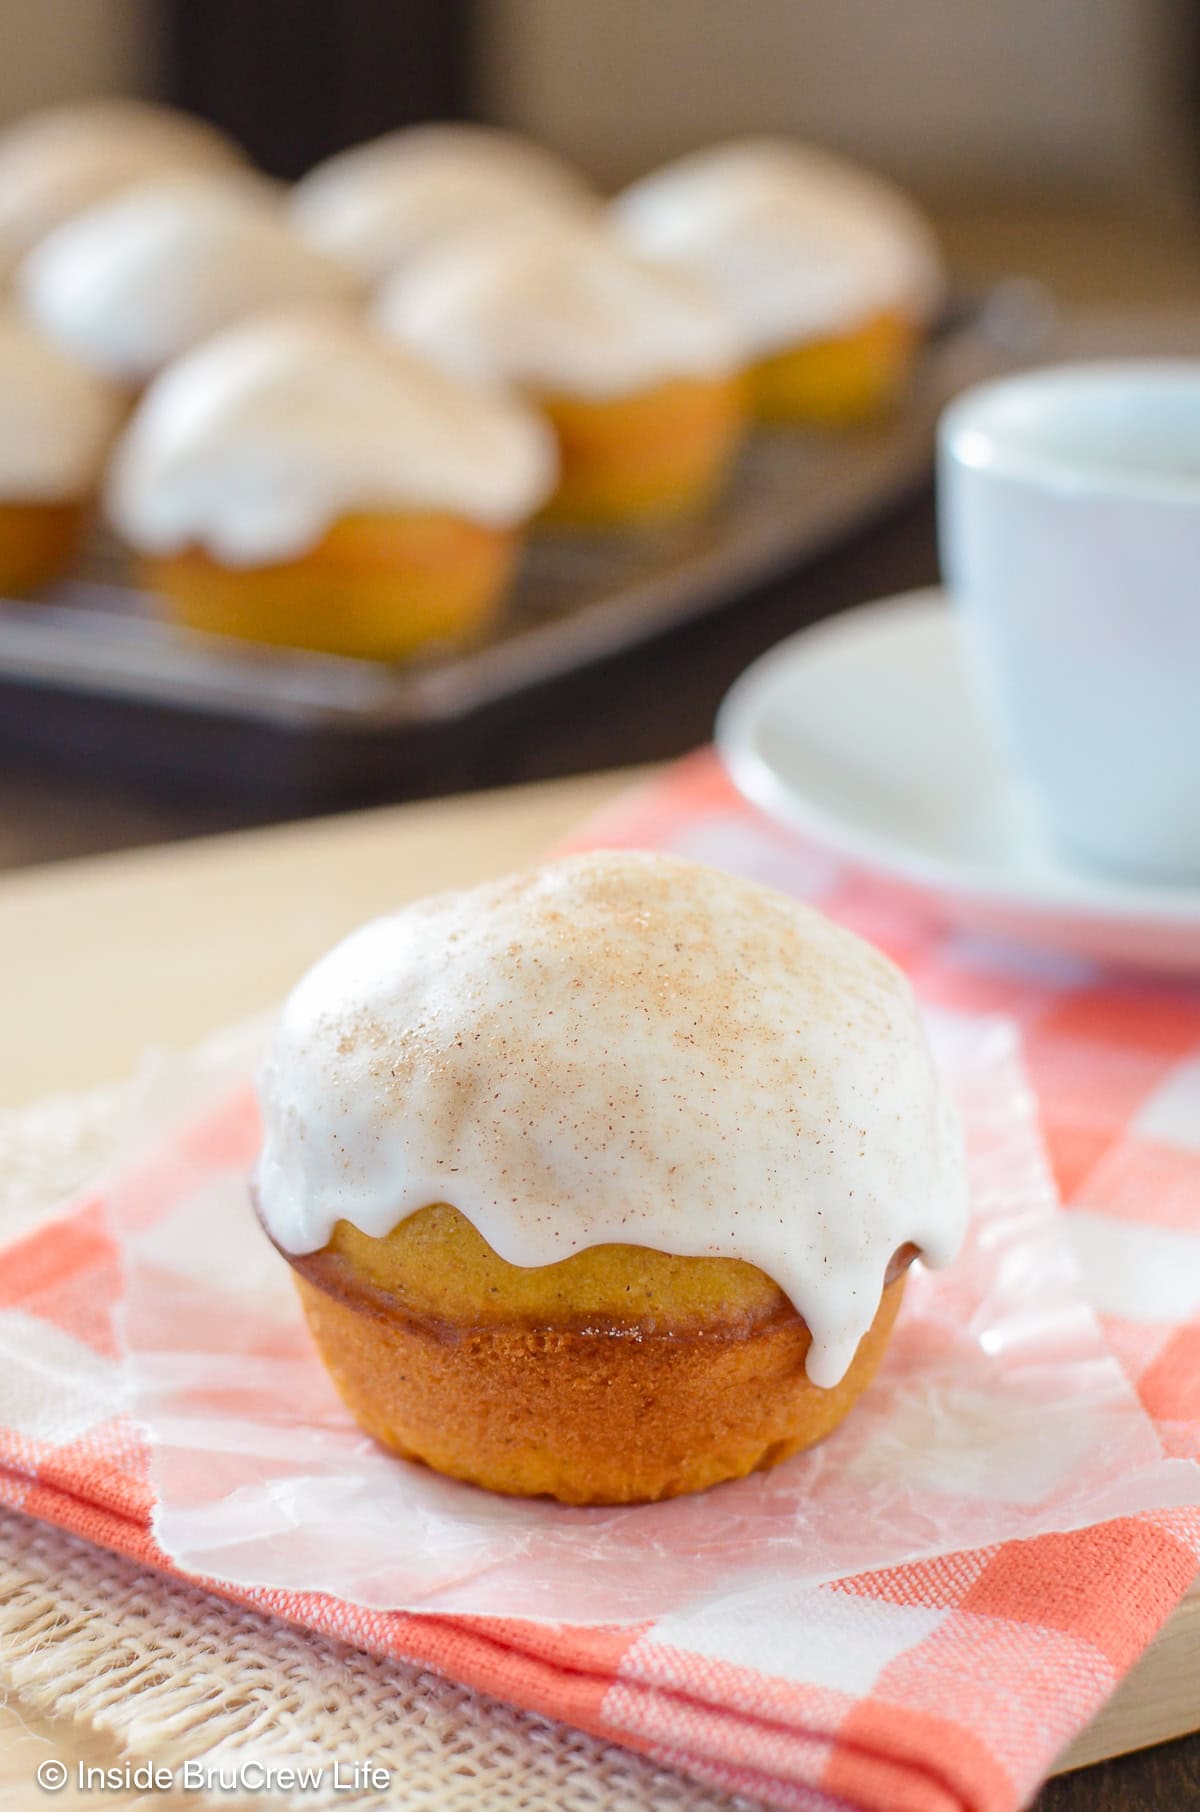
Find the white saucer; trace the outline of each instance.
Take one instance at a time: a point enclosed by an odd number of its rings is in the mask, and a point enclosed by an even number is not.
[[[758,660],[729,691],[717,718],[716,741],[737,788],[771,816],[812,838],[857,868],[887,877],[934,906],[942,918],[987,934],[1102,961],[1200,975],[1200,887],[1154,885],[1070,867],[1043,839],[993,752],[978,714],[958,638],[958,625],[941,591],[932,589],[874,603],[794,636]]]

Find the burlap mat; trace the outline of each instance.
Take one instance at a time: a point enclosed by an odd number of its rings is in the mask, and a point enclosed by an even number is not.
[[[119,1756],[177,1767],[192,1756],[230,1765],[245,1760],[327,1766],[334,1760],[373,1762],[391,1771],[392,1785],[384,1793],[323,1790],[258,1796],[245,1804],[327,1808],[402,1807],[408,1812],[734,1812],[748,1802],[706,1790],[627,1751],[418,1670],[373,1657],[233,1605],[11,1512],[0,1514],[0,1694],[32,1712],[107,1739]],[[131,1091],[111,1090],[0,1113],[0,1240],[30,1224],[112,1159],[124,1134]],[[200,1791],[181,1796],[177,1803],[233,1811],[239,1800]],[[54,1804],[30,1783],[11,1805]],[[164,1812],[176,1799],[154,1795],[144,1804]]]

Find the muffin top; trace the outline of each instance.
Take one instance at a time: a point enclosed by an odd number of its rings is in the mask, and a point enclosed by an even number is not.
[[[106,384],[44,340],[6,310],[0,313],[0,498],[7,502],[54,502],[82,498],[94,488],[102,462],[120,421],[121,400]]]
[[[880,177],[816,148],[775,140],[747,140],[719,146],[686,156],[635,182],[612,201],[610,214],[619,233],[638,251],[703,276],[717,289],[737,318],[754,353],[767,355],[793,342],[849,331],[879,311],[896,309],[923,321],[936,308],[942,288],[938,250],[927,222],[902,192]]]
[[[265,1135],[256,1179],[261,1213],[275,1242],[296,1255],[323,1248],[340,1219],[379,1239],[415,1210],[442,1201],[458,1209],[505,1261],[542,1266],[594,1245],[636,1244],[675,1255],[742,1258],[784,1290],[811,1330],[808,1376],[823,1387],[841,1379],[878,1306],[890,1259],[911,1241],[934,1263],[947,1262],[962,1239],[967,1203],[961,1145],[905,978],[880,953],[814,911],[766,888],[673,857],[607,852],[567,858],[475,889],[429,899],[358,930],[309,971],[286,1002],[260,1083]]]
[[[611,233],[587,224],[522,222],[478,230],[433,248],[384,286],[375,308],[381,329],[470,381],[511,384],[532,393],[598,398],[626,395],[679,378],[723,376],[740,364],[740,339],[726,308],[701,280],[636,258]]]
[[[399,130],[337,155],[315,167],[292,191],[292,213],[297,229],[313,245],[344,260],[369,284],[378,283],[442,237],[499,219],[564,219],[596,209],[599,204],[580,173],[549,151],[514,134],[478,125],[438,123]]]
[[[237,166],[243,157],[234,143],[209,123],[165,107],[130,99],[104,99],[61,106],[33,113],[0,133],[0,278],[7,278],[32,245],[75,214],[140,179],[171,172]]]
[[[361,511],[447,512],[498,528],[516,525],[532,515],[553,489],[557,464],[552,439],[541,421],[520,406],[461,385],[367,332],[350,316],[315,311],[258,318],[211,339],[162,373],[143,397],[113,457],[107,490],[108,511],[118,532],[143,553],[168,554],[198,546],[229,566],[252,566],[295,557],[312,548],[341,516]]]
[[[76,216],[41,242],[19,267],[15,282],[20,305],[43,332],[107,377],[138,386],[171,360],[214,332],[256,311],[292,303],[350,298],[357,287],[349,270],[307,247],[291,229],[271,185],[248,174],[233,172],[223,175],[178,174],[141,182]]]

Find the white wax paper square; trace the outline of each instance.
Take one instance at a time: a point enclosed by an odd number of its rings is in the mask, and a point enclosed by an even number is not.
[[[915,1267],[881,1375],[845,1423],[824,1444],[770,1472],[655,1506],[586,1509],[498,1497],[390,1456],[355,1427],[309,1342],[286,1265],[264,1239],[250,1206],[246,1177],[258,1133],[250,1081],[262,1029],[226,1041],[220,1060],[172,1064],[166,1097],[149,1092],[143,1118],[171,1125],[160,1144],[107,1185],[108,1214],[126,1267],[121,1315],[129,1409],[143,1427],[151,1451],[157,1541],[182,1570],[237,1586],[325,1592],[369,1607],[591,1623],[632,1621],[751,1601],[769,1580],[786,1590],[945,1552],[1074,1527],[1198,1497],[1196,1468],[1168,1459],[1083,1297],[1067,1244],[1011,1025],[943,1015],[931,1024],[940,1063],[960,1103],[968,1136],[974,1213],[964,1253],[942,1274]]]

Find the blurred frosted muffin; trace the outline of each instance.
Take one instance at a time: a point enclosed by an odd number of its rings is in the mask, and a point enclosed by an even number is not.
[[[359,1423],[396,1452],[496,1491],[584,1503],[650,1500],[695,1490],[775,1464],[830,1432],[866,1387],[881,1359],[915,1251],[940,1264],[952,1258],[964,1231],[966,1199],[960,1136],[941,1091],[907,982],[881,954],[815,912],[762,887],[666,856],[609,852],[569,858],[463,893],[445,894],[363,927],[317,964],[287,1000],[259,1086],[265,1133],[254,1185],[261,1220],[292,1268],[311,1331],[336,1384]]]
[[[862,419],[893,403],[904,387],[917,348],[942,294],[940,260],[930,228],[913,204],[885,180],[820,150],[781,141],[735,142],[686,156],[631,185],[611,204],[614,223],[631,247],[708,279],[736,315],[751,356],[751,380],[756,413],[765,420],[838,423]]]
[[[243,156],[231,140],[207,123],[171,109],[136,100],[104,99],[61,106],[31,114],[0,133],[0,280],[6,280],[27,252],[50,232],[81,211],[137,181],[171,172],[235,168]]]
[[[596,210],[599,203],[580,173],[546,149],[512,133],[473,124],[436,123],[396,131],[335,156],[315,167],[292,191],[292,214],[297,229],[315,247],[348,263],[369,286],[379,283],[439,240],[463,230],[504,221],[561,219]]]
[[[539,408],[556,429],[561,459],[560,485],[545,515],[554,521],[601,527],[676,517],[699,509],[718,492],[742,435],[745,419],[739,338],[723,306],[699,281],[633,257],[609,232],[589,226],[559,224],[482,229],[436,247],[385,286],[376,302],[376,319],[382,330],[469,381],[513,387]]]
[[[137,389],[166,364],[217,331],[253,313],[290,304],[350,301],[357,283],[345,267],[312,250],[296,236],[269,184],[241,173],[228,177],[177,175],[142,182],[76,216],[41,243],[20,266],[15,281],[19,305],[42,332],[103,375],[131,389]]]
[[[96,489],[102,462],[118,426],[121,409],[119,398],[104,384],[6,312],[0,315],[0,594],[13,595],[33,590],[64,573],[74,558]]]
[[[542,422],[514,403],[472,391],[371,336],[349,318],[295,315],[249,322],[205,343],[161,374],[140,403],[112,461],[106,501],[114,525],[140,558],[144,578],[185,624],[213,633],[391,661],[436,645],[466,643],[481,634],[501,604],[525,524],[554,486],[553,443]]]

